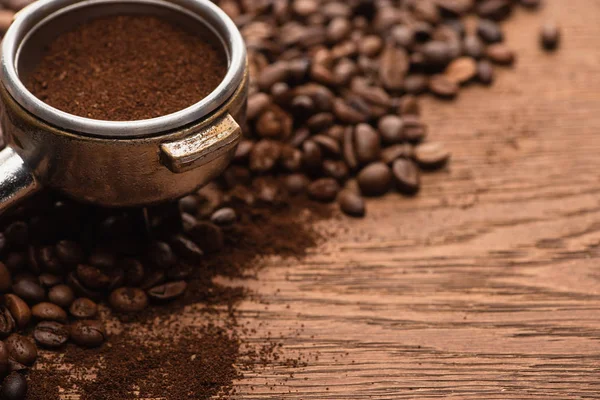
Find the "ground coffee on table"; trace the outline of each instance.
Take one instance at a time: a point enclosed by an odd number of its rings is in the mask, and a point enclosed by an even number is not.
[[[148,16],[113,16],[94,20],[60,36],[51,43],[47,52],[26,83],[29,90],[40,99],[52,106],[72,114],[95,119],[108,120],[137,120],[157,117],[181,110],[201,100],[216,88],[226,74],[227,61],[224,53],[201,32],[188,32],[156,17]]]

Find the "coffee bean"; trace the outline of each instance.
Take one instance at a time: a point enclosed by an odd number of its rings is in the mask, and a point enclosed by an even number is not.
[[[354,134],[354,147],[357,161],[363,165],[378,159],[381,151],[380,138],[377,132],[368,124],[360,124],[356,126]]]
[[[172,249],[174,250],[177,255],[192,262],[199,262],[203,258],[204,253],[201,248],[192,241],[192,240],[183,235],[177,235],[172,237],[170,241]],[[132,266],[125,266],[127,271],[128,268],[131,271],[127,274],[139,274],[140,271],[136,272],[131,270]],[[143,268],[138,261],[138,265],[133,266],[135,268],[141,268],[141,273],[143,278]],[[127,281],[132,281],[129,277]],[[141,281],[141,276],[137,282]],[[136,282],[135,278],[133,282]]]
[[[139,285],[140,289],[146,290],[152,287],[156,286],[165,281],[166,277],[166,272],[161,270],[155,270],[150,271],[146,273],[142,281]],[[173,269],[172,267],[169,271]]]
[[[25,328],[28,324],[31,318],[31,311],[27,303],[20,298],[14,294],[5,294],[4,297],[4,302],[12,317],[13,317],[17,327],[21,329]]]
[[[381,37],[376,35],[368,35],[361,38],[358,43],[358,49],[359,53],[368,57],[376,57],[380,53],[383,48],[383,41]]]
[[[389,144],[401,143],[405,139],[403,134],[403,130],[404,126],[402,118],[395,115],[387,115],[379,119],[378,124],[378,129],[382,139],[384,143]]]
[[[0,262],[0,292],[4,292],[8,291],[11,287],[12,285],[12,281],[11,274],[8,268],[4,263]]]
[[[393,163],[396,159],[401,158],[412,158],[414,153],[412,145],[408,144],[397,144],[388,147],[383,150],[382,153],[381,159],[384,163],[389,164]]]
[[[93,290],[98,290],[107,288],[110,283],[110,279],[108,275],[103,272],[98,268],[88,265],[81,264],[77,266],[76,271],[77,276],[80,282],[87,287]]]
[[[519,2],[522,6],[533,9],[539,7],[542,2],[542,0],[519,0]]]
[[[478,63],[477,68],[477,79],[482,83],[488,85],[492,84],[494,80],[494,68],[490,62],[486,60],[483,60]]]
[[[99,321],[91,320],[82,320],[74,323],[71,327],[70,331],[71,339],[78,345],[86,347],[99,347],[106,339],[107,335],[104,326]]]
[[[0,306],[0,338],[6,337],[14,331],[16,323],[12,315],[8,309],[4,306]]]
[[[350,169],[356,169],[358,166],[358,162],[356,153],[355,148],[355,143],[354,128],[349,126],[345,129],[343,139],[343,156],[344,160]]]
[[[98,307],[95,302],[87,298],[82,297],[74,300],[69,309],[69,311],[75,318],[82,319],[90,319],[95,317],[98,311]]]
[[[288,191],[291,195],[297,195],[303,193],[306,189],[310,181],[305,175],[301,174],[292,174],[285,177],[285,186]]]
[[[488,43],[498,43],[504,41],[504,36],[502,31],[499,25],[493,21],[487,20],[480,20],[477,27],[477,33],[480,38],[484,41]]]
[[[469,57],[476,59],[479,59],[483,57],[485,53],[485,47],[481,40],[477,36],[469,35],[464,38],[463,45],[464,54]]]
[[[349,101],[345,99],[336,98],[333,103],[333,111],[335,115],[342,123],[351,124],[357,124],[365,122],[369,119],[369,115],[368,108],[364,107],[364,104]]]
[[[9,363],[8,361],[9,368],[9,372],[27,372],[29,368],[25,365],[14,360],[15,359],[9,358]]]
[[[326,135],[315,135],[310,139],[313,141],[318,145],[319,145],[321,149],[323,154],[334,157],[338,157],[341,153],[340,145],[338,141],[334,138]]]
[[[323,176],[335,179],[339,182],[344,182],[348,178],[349,172],[348,168],[343,161],[335,160],[325,160],[322,166]]]
[[[425,75],[421,74],[410,74],[405,77],[403,88],[405,92],[412,94],[420,94],[426,91],[428,87],[429,82],[428,81],[429,78]]]
[[[161,269],[166,269],[174,265],[177,261],[177,259],[171,248],[171,246],[165,242],[159,241],[153,241],[150,245],[148,249],[148,259],[152,264]]]
[[[18,271],[22,271],[26,266],[27,262],[27,258],[25,254],[21,252],[13,252],[8,254],[6,258],[5,263],[8,269],[14,273]]]
[[[362,194],[369,196],[380,196],[384,194],[389,190],[392,179],[392,174],[389,167],[384,163],[380,162],[376,162],[368,165],[360,171],[357,177],[357,181]]]
[[[61,284],[55,286],[50,289],[48,293],[48,297],[49,301],[59,306],[64,308],[68,308],[72,304],[75,299],[75,295],[73,290],[69,286],[65,284]]]
[[[415,159],[421,168],[428,169],[435,169],[443,167],[447,163],[450,158],[450,152],[444,148],[444,146],[440,143],[431,142],[422,144],[416,147],[415,152]]]
[[[215,211],[211,217],[211,222],[217,225],[222,226],[227,226],[233,224],[237,219],[236,211],[229,207],[225,207]]]
[[[64,267],[56,255],[55,250],[53,246],[45,246],[38,250],[38,261],[40,268],[44,271],[55,274],[59,274],[59,275],[64,273]]]
[[[418,101],[416,97],[412,95],[406,95],[397,100],[397,107],[400,115],[404,117],[409,116],[418,117],[420,114],[420,106]]]
[[[392,170],[397,190],[402,193],[408,195],[414,195],[420,190],[420,174],[418,168],[411,160],[405,159],[398,159],[393,163]]]
[[[142,289],[124,287],[115,290],[110,294],[109,301],[111,307],[117,311],[125,313],[135,313],[141,311],[146,308],[148,301],[147,295]]]
[[[308,194],[311,199],[322,202],[329,202],[334,201],[340,189],[338,182],[334,179],[330,178],[323,178],[315,181],[311,183],[308,187]]]
[[[58,348],[66,344],[70,336],[70,332],[65,325],[54,321],[43,321],[36,326],[33,333],[33,337],[40,346],[48,348]]]
[[[404,49],[396,45],[391,41],[385,46],[381,55],[380,62],[379,78],[384,87],[389,90],[401,90],[403,86],[403,82],[409,67],[409,59]]]
[[[207,222],[198,222],[193,228],[189,230],[188,234],[203,251],[207,253],[213,253],[221,250],[224,246],[224,239],[222,229],[213,223]]]
[[[160,285],[152,288],[147,291],[148,296],[152,299],[160,301],[165,301],[172,300],[183,295],[187,287],[187,283],[184,281],[176,281]]]
[[[477,13],[480,17],[493,19],[495,20],[499,20],[503,19],[509,15],[512,10],[511,5],[511,0],[481,0],[478,4],[476,9]]]
[[[67,314],[62,308],[55,304],[47,302],[43,302],[33,306],[31,310],[33,316],[39,320],[58,321],[64,322],[67,318]]]
[[[447,43],[442,41],[430,41],[423,46],[422,51],[425,58],[425,62],[431,65],[444,65],[448,63],[451,58],[450,49]]]
[[[25,222],[21,221],[16,221],[11,224],[6,228],[4,232],[4,236],[8,245],[15,248],[22,248],[28,245],[29,239],[29,230],[28,226]]]
[[[27,379],[21,374],[17,372],[13,372],[5,378],[2,384],[0,391],[0,399],[5,400],[24,400],[26,397],[28,389]]]
[[[13,284],[12,289],[15,294],[30,304],[38,303],[44,301],[46,294],[45,290],[38,284],[34,282],[27,280],[22,280]]]
[[[274,168],[281,154],[281,147],[276,141],[264,139],[255,144],[250,154],[249,165],[250,169],[258,173],[264,173],[269,171]]]
[[[403,117],[403,135],[406,140],[412,143],[418,143],[425,139],[427,135],[427,126],[423,124],[423,123],[419,117],[415,115],[407,115]]]
[[[39,275],[38,279],[40,284],[43,288],[48,289],[60,284],[61,284],[63,280],[61,276],[48,273],[42,273],[44,274]]]
[[[37,358],[37,348],[34,342],[30,339],[24,336],[14,333],[7,338],[5,342],[9,353],[9,357],[19,363],[31,367]]]
[[[346,214],[350,216],[357,217],[363,217],[365,214],[365,201],[361,196],[350,190],[343,190],[339,195],[337,200],[341,210]]]
[[[62,264],[74,266],[84,261],[84,253],[79,244],[75,242],[66,240],[62,240],[57,243],[55,247],[55,254]]]
[[[9,353],[7,348],[4,342],[0,341],[0,376],[5,376],[6,374],[9,370]]]
[[[134,258],[126,258],[122,260],[117,264],[125,271],[125,282],[130,286],[136,286],[140,284],[144,277],[145,272],[143,264],[138,260]],[[177,250],[176,245],[173,249]]]
[[[301,170],[302,166],[302,152],[298,149],[288,145],[282,146],[281,156],[279,160],[281,167],[288,171],[292,172],[296,172]]]
[[[179,206],[181,211],[192,214],[196,213],[200,203],[198,199],[195,195],[189,195],[179,199]],[[243,143],[247,143],[250,141],[242,141],[237,149],[239,150]],[[236,155],[237,158],[237,152]]]
[[[78,296],[87,297],[97,300],[102,299],[102,292],[97,290],[93,290],[83,285],[79,280],[74,270],[72,272],[67,275],[67,285],[69,285]]]
[[[560,29],[556,23],[550,21],[544,23],[541,28],[540,35],[540,41],[543,48],[548,51],[552,51],[557,49],[560,43],[561,35]]]
[[[462,57],[456,59],[449,64],[444,73],[445,77],[452,82],[459,84],[463,84],[469,81],[474,78],[477,74],[477,64],[473,58],[467,57]]]
[[[513,51],[504,44],[495,44],[487,47],[486,54],[488,59],[494,63],[501,65],[512,65],[515,60],[515,55]]]
[[[436,75],[430,78],[429,84],[429,88],[431,92],[439,97],[449,99],[456,97],[459,91],[458,85],[454,82],[450,80],[444,75]]]

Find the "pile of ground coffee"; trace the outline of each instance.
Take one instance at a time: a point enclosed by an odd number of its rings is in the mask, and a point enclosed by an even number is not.
[[[227,67],[226,56],[221,48],[207,40],[208,36],[202,37],[201,32],[188,32],[161,19],[149,16],[114,16],[94,20],[60,36],[54,41],[26,84],[29,90],[37,97],[50,105],[68,113],[99,120],[137,120],[157,117],[181,110],[201,100],[218,86],[225,75]]]

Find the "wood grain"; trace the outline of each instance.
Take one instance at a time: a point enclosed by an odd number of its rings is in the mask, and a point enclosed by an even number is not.
[[[454,155],[449,171],[425,176],[422,195],[412,200],[393,195],[369,202],[369,218],[360,221],[343,218],[323,222],[320,227],[333,235],[304,261],[292,263],[273,259],[255,282],[246,283],[260,295],[240,307],[241,320],[257,329],[248,340],[259,345],[267,336],[282,335],[285,355],[306,357],[307,367],[295,368],[283,365],[260,368],[237,383],[237,399],[397,399],[455,398],[459,399],[600,398],[600,76],[600,0],[549,0],[541,13],[519,12],[505,25],[509,44],[518,51],[519,60],[515,70],[502,70],[493,89],[475,87],[465,90],[457,102],[424,101],[425,118],[431,128],[430,139],[447,143]],[[538,28],[544,18],[559,20],[565,33],[562,49],[551,56],[540,51],[537,40]]]

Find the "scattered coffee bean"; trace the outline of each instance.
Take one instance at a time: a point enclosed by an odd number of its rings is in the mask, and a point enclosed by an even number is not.
[[[27,379],[21,374],[17,372],[13,372],[4,379],[0,391],[0,399],[5,400],[24,400],[26,397],[28,389]]]
[[[66,344],[70,336],[70,333],[67,327],[63,324],[53,321],[43,321],[38,323],[33,332],[33,337],[40,346],[48,348],[58,348]]]
[[[62,283],[62,278],[61,276],[48,273],[44,273],[40,275],[39,276],[39,282],[42,287],[46,289],[52,288],[53,287]]]
[[[344,190],[340,192],[337,200],[341,210],[346,214],[350,216],[357,217],[363,217],[365,214],[365,210],[366,208],[364,199],[361,196],[350,190]]]
[[[10,289],[12,285],[12,280],[10,271],[4,263],[0,262],[0,292],[4,293]]]
[[[334,179],[330,178],[323,178],[315,181],[311,183],[308,187],[308,193],[309,197],[317,201],[324,202],[329,202],[334,201],[340,189],[338,182]]]
[[[366,164],[377,160],[380,156],[381,150],[380,138],[378,134],[370,125],[364,124],[360,124],[356,126],[354,134],[354,148],[357,161],[361,164]]]
[[[358,184],[362,193],[367,196],[379,196],[384,194],[389,190],[392,180],[392,174],[389,167],[385,163],[377,162],[368,165],[359,172],[357,179]]]
[[[177,255],[182,258],[188,260],[192,262],[199,262],[204,254],[200,247],[194,243],[194,242],[183,235],[175,235],[170,241],[172,248]],[[141,263],[138,262],[137,268],[141,267]],[[129,268],[128,266],[130,275],[132,273],[130,265]],[[143,266],[141,272],[142,274],[143,274]],[[140,272],[138,269],[137,273]]]
[[[48,293],[48,297],[49,301],[59,306],[64,308],[68,308],[72,303],[75,299],[75,295],[73,291],[69,286],[64,284],[60,284],[55,286],[50,289]]]
[[[490,62],[486,60],[483,60],[478,63],[477,68],[477,79],[482,83],[488,85],[492,84],[494,80],[494,68]]]
[[[70,335],[72,340],[78,345],[86,347],[98,347],[106,340],[107,336],[104,326],[99,321],[91,320],[80,320],[71,325]]]
[[[470,81],[472,79],[477,75],[477,64],[475,60],[469,57],[462,57],[456,59],[449,64],[444,73],[445,77],[450,81],[459,84],[463,84]]]
[[[305,175],[301,174],[294,174],[288,175],[285,179],[285,185],[288,192],[292,195],[297,195],[303,193],[306,189],[309,183],[309,179]]]
[[[480,20],[477,29],[477,33],[481,39],[488,43],[496,43],[504,41],[504,36],[500,27],[496,22],[488,20]]]
[[[403,133],[404,125],[402,118],[398,116],[394,115],[387,115],[379,119],[378,125],[378,129],[382,139],[384,143],[389,144],[394,144],[402,142],[405,138]]]
[[[217,225],[221,226],[225,226],[233,224],[237,220],[237,216],[235,212],[232,208],[226,207],[215,211],[211,217],[211,221]]]
[[[69,309],[70,314],[76,318],[81,319],[91,319],[95,317],[98,311],[98,307],[95,302],[87,298],[77,298],[71,305]]]
[[[5,342],[9,353],[9,357],[19,363],[31,367],[37,358],[37,348],[34,342],[30,338],[14,333],[7,338]]]
[[[456,97],[459,92],[459,87],[456,82],[449,79],[443,75],[437,75],[430,78],[429,84],[429,88],[431,92],[439,97],[444,98],[450,99]]]
[[[55,253],[57,258],[64,264],[73,266],[82,263],[84,260],[84,255],[83,251],[78,243],[72,241],[64,240],[58,242],[55,247]]]
[[[187,287],[187,283],[184,281],[174,281],[176,282],[171,282],[154,287],[148,290],[147,293],[150,298],[155,300],[164,301],[172,300],[183,295]]]
[[[4,306],[0,306],[0,339],[8,336],[14,331],[16,323],[12,315],[8,309]]]
[[[32,314],[36,319],[41,320],[56,321],[60,321],[64,322],[67,318],[67,314],[62,308],[55,304],[47,302],[43,302],[37,304],[33,306],[31,310]]]
[[[540,41],[543,48],[548,51],[552,51],[557,49],[560,43],[561,35],[560,29],[556,23],[552,22],[547,22],[542,25],[540,33]]]
[[[32,281],[28,280],[22,280],[13,284],[12,289],[15,294],[30,304],[38,303],[44,301],[46,296],[46,291],[38,284]]]
[[[17,326],[21,329],[25,328],[28,324],[31,318],[31,312],[30,308],[24,300],[14,294],[5,294],[4,297],[4,302],[7,308],[14,319]]]
[[[420,174],[416,165],[410,159],[398,159],[394,161],[392,168],[393,175],[397,190],[402,193],[408,195],[414,195],[420,190]]]
[[[204,252],[213,253],[221,250],[224,246],[224,239],[222,229],[214,224],[209,222],[198,222],[187,232],[194,241]]]
[[[103,249],[98,249],[93,252],[90,256],[88,260],[90,265],[99,269],[104,270],[108,270],[112,268],[116,265],[116,257],[114,253],[110,251]]]
[[[110,305],[117,311],[125,313],[133,313],[141,311],[148,305],[148,299],[146,294],[142,289],[124,287],[115,290],[110,294],[109,301]]]
[[[443,167],[447,163],[450,158],[450,152],[444,148],[444,146],[440,143],[431,142],[422,144],[416,147],[415,152],[415,158],[418,164],[425,169],[435,169]]]
[[[515,55],[513,51],[504,44],[495,44],[489,46],[486,51],[487,58],[494,63],[501,65],[512,65],[515,60]]]

